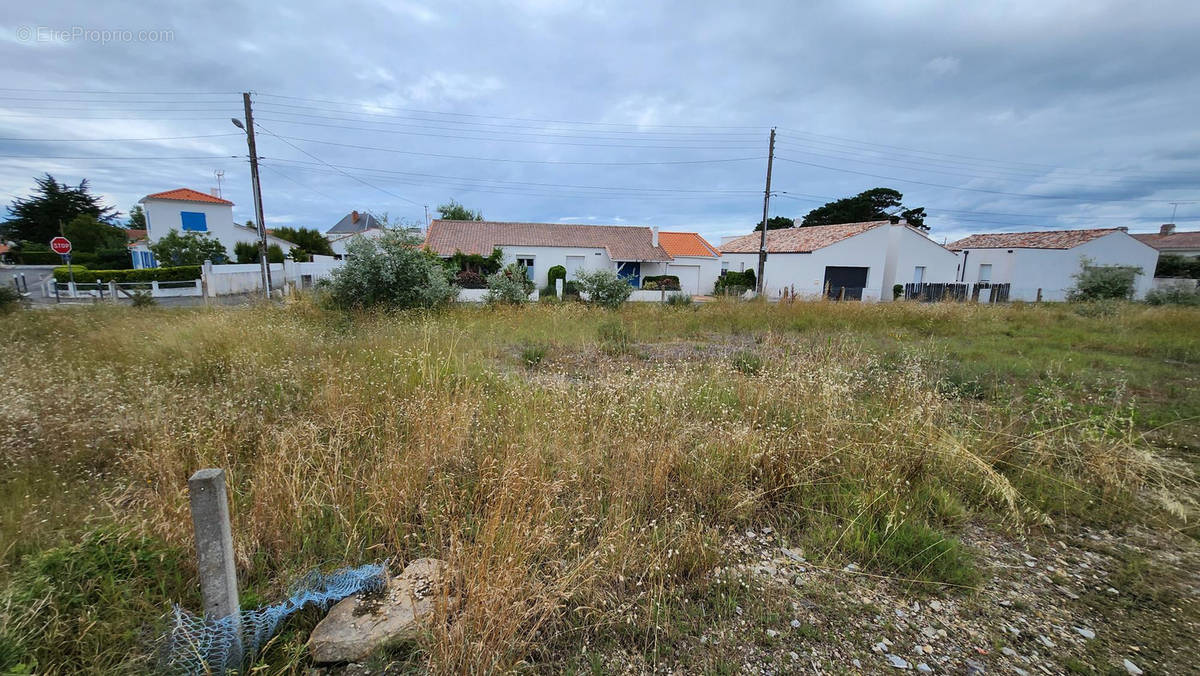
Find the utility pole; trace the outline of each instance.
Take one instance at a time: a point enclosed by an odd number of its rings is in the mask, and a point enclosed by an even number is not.
[[[760,296],[765,293],[765,264],[767,257],[767,230],[773,159],[775,144],[776,128],[770,130],[769,151],[764,196],[763,212],[758,265],[757,292]]]
[[[246,91],[243,96],[245,119],[245,124],[243,128],[246,132],[249,153],[256,222],[259,238],[260,262],[265,295],[267,299],[271,299],[271,275],[267,252],[267,237],[264,219],[255,140],[250,93]],[[242,125],[235,119],[234,124],[242,128]]]
[[[424,205],[425,215],[426,226],[426,230],[428,230],[430,224],[429,215],[429,210],[428,205]]]

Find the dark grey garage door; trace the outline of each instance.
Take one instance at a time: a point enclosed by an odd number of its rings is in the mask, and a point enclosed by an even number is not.
[[[836,299],[843,298],[850,300],[861,300],[863,292],[867,282],[869,267],[861,267],[827,266],[825,269],[824,286],[830,298]]]

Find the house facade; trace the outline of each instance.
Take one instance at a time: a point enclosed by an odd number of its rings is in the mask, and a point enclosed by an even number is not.
[[[1009,299],[1031,301],[1040,299],[1051,301],[1065,300],[1076,282],[1073,277],[1085,263],[1100,266],[1126,266],[1138,269],[1135,285],[1135,298],[1142,298],[1151,287],[1158,256],[1157,250],[1128,234],[1124,228],[977,234],[954,242],[947,247],[958,253],[961,263],[957,281],[972,284],[982,282],[1011,284]]]
[[[157,267],[157,263],[149,247],[174,230],[182,234],[190,232],[203,233],[222,243],[232,258],[235,245],[240,242],[256,243],[259,239],[257,229],[238,224],[233,220],[232,211],[233,203],[213,195],[185,188],[181,188],[149,195],[138,201],[143,206],[146,222],[145,237],[131,244],[130,249],[133,264],[135,268]],[[285,253],[295,244],[268,234],[268,245],[273,244],[279,245]]]
[[[661,231],[659,235],[659,243],[672,259],[668,265],[664,274],[673,275],[679,279],[681,291],[692,295],[708,295],[713,293],[715,283],[720,274],[720,252],[696,232],[675,232]]]
[[[1177,255],[1187,257],[1200,257],[1200,231],[1177,232],[1175,224],[1163,224],[1158,234],[1134,234],[1132,237],[1156,249],[1163,255]]]
[[[567,270],[567,280],[575,279],[581,270],[613,269],[638,289],[646,276],[667,274],[673,259],[661,245],[657,228],[634,226],[623,226],[471,221],[434,220],[427,230],[424,246],[445,259],[458,253],[489,256],[496,247],[503,251],[503,264],[519,263],[525,266],[531,279],[539,289],[548,285],[547,271],[559,264]]]
[[[872,221],[868,222],[780,229],[767,232],[767,259],[764,272],[764,295],[773,300],[785,295],[813,298],[825,295],[867,301],[891,301],[895,284],[954,281],[959,262],[954,253],[932,241],[922,232],[903,222]],[[720,248],[722,269],[740,272],[750,270],[757,271],[761,232],[755,232],[726,242]]]

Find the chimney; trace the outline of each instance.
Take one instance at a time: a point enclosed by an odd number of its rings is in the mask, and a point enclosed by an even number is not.
[[[659,246],[659,230],[658,226],[654,226],[651,228],[652,236],[652,246],[657,247]]]
[[[358,223],[359,219],[359,213],[357,210],[353,210],[351,215],[352,221],[352,223]]]
[[[1170,223],[1161,225],[1160,230],[1160,235],[1170,235],[1174,234],[1175,230],[1176,224]]]

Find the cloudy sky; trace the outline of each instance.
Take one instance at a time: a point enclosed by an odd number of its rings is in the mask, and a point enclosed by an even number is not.
[[[1180,228],[1196,229],[1200,211],[1200,4],[1194,0],[1135,2],[1033,0],[1029,2],[820,1],[762,3],[521,0],[472,2],[249,3],[41,2],[0,9],[0,202],[30,193],[33,177],[48,172],[72,184],[84,178],[122,213],[147,193],[185,186],[207,191],[220,183],[240,222],[253,216],[245,138],[228,120],[242,115],[241,91],[253,91],[267,223],[328,228],[352,208],[423,223],[425,210],[454,197],[490,219],[657,225],[700,232],[712,238],[746,232],[760,219],[769,128],[779,128],[770,214],[797,218],[826,201],[881,185],[899,189],[909,206],[926,206],[936,240],[978,231],[1127,226],[1132,232],[1156,230],[1177,205]]]

